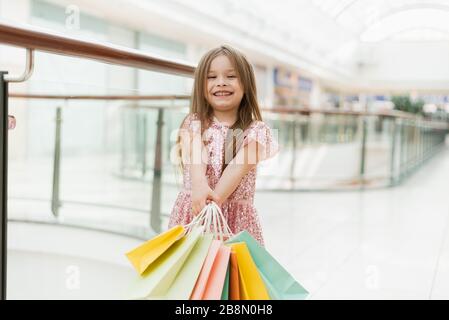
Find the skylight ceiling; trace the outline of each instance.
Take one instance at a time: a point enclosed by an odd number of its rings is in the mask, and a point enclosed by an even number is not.
[[[449,30],[449,1],[421,0],[343,0],[339,1],[331,0],[312,0],[313,3],[335,20],[338,24],[355,33],[362,42],[376,42],[388,40],[426,41],[430,40],[435,41],[446,41]]]
[[[367,66],[372,70],[378,67],[382,70],[383,56],[375,56],[385,48],[395,49],[390,56],[399,57],[409,54],[409,45],[401,46],[395,44],[410,43],[426,49],[430,41],[437,50],[447,50],[446,45],[449,39],[449,0],[263,0],[223,0],[219,1],[201,0],[170,0],[203,16],[197,20],[210,28],[210,21],[221,25],[219,36],[225,35],[224,39],[231,39],[234,34],[241,43],[254,43],[261,50],[285,63],[292,57],[291,62],[324,78],[343,79],[350,82],[360,77],[360,66]],[[420,56],[415,56],[411,64],[421,63]]]

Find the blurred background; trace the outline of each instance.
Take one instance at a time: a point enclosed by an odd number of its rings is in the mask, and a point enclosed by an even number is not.
[[[244,52],[255,68],[259,100],[265,121],[274,129],[282,150],[276,157],[261,164],[258,173],[256,203],[265,233],[267,249],[311,292],[310,299],[449,299],[449,204],[446,199],[449,182],[449,156],[446,137],[449,130],[449,2],[444,0],[286,0],[282,1],[226,0],[95,0],[0,0],[0,24],[23,27],[142,53],[194,67],[206,51],[225,42]],[[183,74],[152,71],[35,50],[33,76],[23,83],[9,84],[9,113],[17,118],[17,127],[9,132],[8,195],[8,299],[126,299],[126,288],[134,273],[123,254],[167,227],[168,219],[183,179],[178,166],[171,161],[176,131],[187,112],[193,79]],[[26,49],[8,45],[0,35],[0,70],[19,75],[25,67]]]

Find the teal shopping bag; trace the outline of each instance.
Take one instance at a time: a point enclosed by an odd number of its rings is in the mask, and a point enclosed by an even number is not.
[[[308,291],[297,282],[272,256],[268,251],[264,248],[246,231],[242,231],[225,242],[230,243],[245,242],[265,284],[271,299],[280,300],[303,300],[309,295]]]

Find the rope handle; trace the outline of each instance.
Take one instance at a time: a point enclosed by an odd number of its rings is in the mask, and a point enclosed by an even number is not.
[[[185,235],[189,234],[195,226],[204,226],[203,233],[211,233],[214,235],[214,239],[217,239],[221,241],[228,239],[233,236],[233,234],[220,208],[215,202],[211,202],[202,209],[198,215],[194,217],[190,223],[184,226],[185,230]]]

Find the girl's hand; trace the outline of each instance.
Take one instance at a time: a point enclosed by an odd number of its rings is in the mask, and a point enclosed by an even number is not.
[[[8,129],[11,130],[15,128],[16,126],[16,120],[14,116],[10,115],[8,115]]]
[[[217,204],[220,203],[220,200],[216,193],[210,188],[208,184],[203,184],[203,185],[192,189],[192,213],[194,216],[198,215],[203,208],[211,201],[215,201]]]

